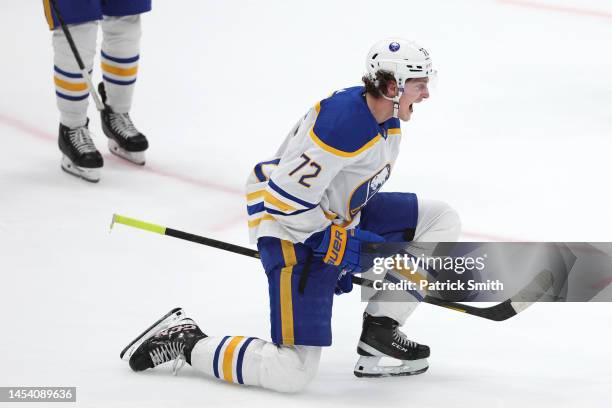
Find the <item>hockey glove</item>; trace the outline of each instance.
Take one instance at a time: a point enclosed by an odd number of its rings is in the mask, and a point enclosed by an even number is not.
[[[371,242],[384,242],[384,238],[374,233],[365,230],[355,229],[347,230],[344,228],[331,224],[324,232],[324,234],[318,246],[314,248],[314,254],[328,264],[337,266],[344,271],[351,273],[359,273],[362,269],[360,264],[361,252],[361,244]]]
[[[353,288],[352,278],[352,274],[343,271],[340,275],[337,283],[335,289],[335,294],[338,295],[351,292]]]

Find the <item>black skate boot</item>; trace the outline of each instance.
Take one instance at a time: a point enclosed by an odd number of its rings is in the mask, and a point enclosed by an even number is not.
[[[110,151],[114,154],[136,164],[145,165],[145,156],[144,152],[148,147],[148,142],[145,136],[136,129],[128,113],[115,113],[110,106],[106,105],[106,94],[103,81],[97,87],[105,107],[101,114],[101,119],[103,131],[109,140],[108,146]]]
[[[92,140],[88,127],[89,119],[85,125],[71,129],[60,123],[59,129],[58,144],[60,150],[63,154],[61,166],[63,170],[69,173],[82,178],[87,181],[92,182],[98,182],[100,178],[100,169],[103,165],[103,159],[100,153],[96,148]]]
[[[398,329],[399,324],[394,320],[388,317],[374,317],[364,312],[363,328],[357,350],[360,357],[355,367],[354,374],[358,377],[372,377],[401,376],[419,374],[425,372],[428,368],[427,358],[431,354],[428,346],[419,344],[406,338],[405,334]],[[400,365],[392,366],[383,366],[378,363],[384,356],[402,361]]]
[[[120,357],[125,360],[129,360],[130,367],[135,371],[142,371],[156,366],[166,362],[174,360],[173,371],[174,375],[181,368],[185,361],[191,365],[191,351],[198,341],[207,337],[199,328],[192,319],[186,318],[182,308],[175,308],[160,319],[134,340],[120,353]]]

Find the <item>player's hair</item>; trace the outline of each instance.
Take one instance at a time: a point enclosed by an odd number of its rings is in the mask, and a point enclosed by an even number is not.
[[[391,83],[395,83],[396,81],[393,74],[388,71],[380,70],[375,73],[377,84],[372,80],[370,76],[366,75],[361,78],[365,86],[366,93],[370,94],[372,96],[377,99],[381,98],[387,92],[388,84]]]

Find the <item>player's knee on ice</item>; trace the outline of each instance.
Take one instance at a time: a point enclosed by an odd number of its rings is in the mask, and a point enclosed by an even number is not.
[[[262,387],[288,393],[298,392],[304,389],[314,377],[317,371],[321,352],[321,347],[303,346],[278,346],[271,343],[266,343],[261,349],[260,354],[262,359],[260,369],[260,382]]]

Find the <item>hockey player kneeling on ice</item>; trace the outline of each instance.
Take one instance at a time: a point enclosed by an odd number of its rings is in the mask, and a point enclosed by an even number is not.
[[[400,39],[389,39],[376,43],[367,55],[364,85],[339,90],[316,104],[297,122],[273,156],[257,164],[247,182],[247,209],[251,241],[256,243],[268,281],[271,325],[271,342],[256,338],[239,336],[208,336],[179,309],[174,309],[127,346],[121,354],[137,372],[172,360],[176,372],[184,362],[214,377],[235,383],[253,385],[284,392],[294,392],[303,389],[313,377],[317,369],[322,348],[332,343],[331,316],[334,295],[351,291],[351,274],[363,271],[361,245],[366,242],[455,241],[459,235],[460,223],[456,212],[442,202],[419,199],[412,193],[378,193],[391,174],[399,149],[401,137],[400,120],[409,121],[415,105],[429,97],[428,82],[435,73],[426,50],[412,42]],[[428,370],[429,347],[408,339],[399,329],[421,299],[419,293],[400,292],[401,301],[389,301],[388,292],[377,292],[367,305],[357,349],[359,356],[354,372],[357,377],[377,377],[418,374]],[[382,356],[398,360],[399,364],[387,366],[379,364]]]

